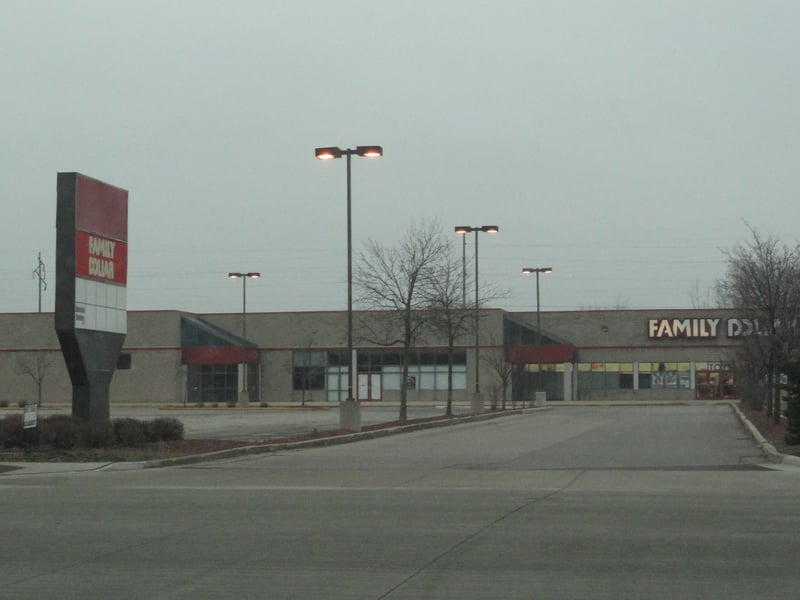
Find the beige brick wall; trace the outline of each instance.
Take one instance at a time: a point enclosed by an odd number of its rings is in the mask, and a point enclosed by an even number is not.
[[[649,318],[727,316],[727,312],[716,310],[644,310],[622,311],[541,312],[543,334],[551,334],[577,346],[576,362],[691,361],[728,361],[734,344],[721,333],[716,340],[649,340],[647,334],[647,322]],[[111,403],[183,403],[187,367],[181,366],[181,313],[176,311],[141,311],[128,313],[128,333],[122,350],[132,355],[131,370],[116,370],[111,386]],[[247,338],[262,348],[260,370],[262,383],[261,402],[300,401],[301,392],[292,391],[292,351],[343,349],[346,345],[346,312],[279,313],[248,313]],[[19,360],[33,361],[39,353],[50,362],[43,386],[44,403],[71,403],[71,386],[54,329],[53,313],[0,314],[0,400],[12,404],[35,401],[37,392],[35,381],[20,371]],[[502,310],[485,310],[481,318],[481,356],[486,356],[492,346],[501,346],[504,314]],[[455,391],[455,401],[467,401],[475,388],[474,334],[470,333],[457,344],[467,350],[467,390]],[[693,398],[694,390],[654,391],[621,390],[613,395],[673,399]],[[354,346],[364,348],[385,348],[367,340],[362,322],[373,317],[373,313],[356,311],[354,315]],[[237,335],[241,332],[242,314],[199,315],[204,319]],[[499,385],[488,364],[481,360],[480,384],[488,405],[492,391]],[[446,402],[446,392],[411,391],[409,400]],[[536,312],[511,313],[513,318],[535,329]],[[312,391],[310,400],[326,401],[325,391]],[[427,339],[421,345],[444,347],[445,341]],[[385,391],[384,400],[397,400],[399,392]]]

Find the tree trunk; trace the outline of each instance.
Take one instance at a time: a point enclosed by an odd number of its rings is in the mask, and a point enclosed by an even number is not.
[[[768,417],[773,415],[773,406],[772,402],[773,386],[773,373],[771,364],[768,369],[767,375],[766,398],[766,413]]]
[[[796,445],[800,444],[800,386],[793,385],[788,396],[787,416],[786,429],[784,439],[785,443],[789,445]]]
[[[408,380],[408,357],[406,352],[403,359],[402,374],[400,401],[399,421],[407,421],[407,402]]]
[[[452,415],[453,381],[453,353],[454,353],[452,340],[450,340],[448,351],[448,379],[447,396],[446,415]]]

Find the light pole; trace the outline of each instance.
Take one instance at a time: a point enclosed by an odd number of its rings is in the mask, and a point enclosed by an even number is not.
[[[247,406],[249,403],[248,376],[247,367],[246,344],[246,280],[250,278],[257,279],[262,275],[258,272],[229,272],[227,276],[231,279],[237,279],[241,278],[243,283],[242,292],[242,389],[239,395],[239,406]]]
[[[466,231],[464,231],[462,237],[462,308],[466,308],[466,237]]]
[[[495,233],[499,232],[499,227],[495,225],[484,225],[482,226],[456,226],[454,229],[456,234],[465,235],[474,231],[475,235],[475,313],[474,317],[475,321],[474,325],[475,333],[475,363],[476,367],[475,376],[475,392],[476,400],[480,401],[480,386],[479,343],[479,281],[478,274],[479,270],[478,249],[478,233],[482,232],[487,233]],[[463,258],[462,273],[462,281],[465,281],[466,274],[465,263],[465,258]],[[465,257],[465,249],[463,253]]]
[[[353,353],[352,296],[352,229],[351,206],[351,157],[354,153],[359,156],[370,158],[375,158],[383,156],[383,150],[381,146],[374,145],[372,146],[358,146],[354,149],[342,149],[338,147],[323,147],[315,149],[315,158],[322,160],[338,159],[346,155],[347,213],[347,363],[348,367],[346,409],[342,410],[340,405],[340,423],[343,428],[359,431],[361,427],[359,408],[353,393],[353,372],[354,368]]]
[[[540,309],[539,277],[540,273],[550,273],[553,271],[552,267],[527,267],[522,269],[522,273],[526,275],[535,273],[536,277],[536,303],[537,325],[537,388],[541,388],[541,363],[542,359]]]

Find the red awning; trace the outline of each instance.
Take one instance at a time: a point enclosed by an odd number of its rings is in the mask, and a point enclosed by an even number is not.
[[[245,362],[248,364],[257,364],[259,361],[259,351],[255,348],[227,347],[194,347],[182,349],[182,364],[238,364]]]
[[[541,363],[567,363],[573,361],[575,353],[575,347],[570,344],[543,344],[541,347]],[[539,362],[539,347],[535,345],[525,345],[521,346],[505,346],[507,360],[513,364],[531,364]]]

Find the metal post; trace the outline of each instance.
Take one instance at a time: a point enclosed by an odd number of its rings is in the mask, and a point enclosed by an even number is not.
[[[242,277],[243,285],[242,334],[242,363],[243,367],[242,371],[243,375],[242,392],[248,392],[247,383],[247,371],[246,348],[246,282],[249,276],[245,275]]]
[[[249,278],[259,278],[261,274],[258,272],[229,272],[227,276],[231,279],[242,278],[242,314],[241,318],[242,326],[241,343],[242,385],[239,394],[239,406],[247,406],[249,402],[249,387],[247,357],[247,330],[246,321],[247,317],[246,300],[246,280]]]
[[[542,391],[542,377],[541,366],[542,358],[541,335],[540,310],[540,305],[539,282],[540,271],[536,270],[536,292],[537,314],[537,390],[534,391]]]
[[[353,285],[352,270],[352,232],[351,209],[351,158],[353,151],[349,149],[346,150],[347,176],[347,276],[348,280],[347,284],[348,288],[347,309],[347,325],[348,375],[347,382],[348,388],[346,401],[354,401],[353,388],[353,375],[354,363],[353,359],[352,290]]]
[[[462,308],[466,308],[466,237],[466,233],[462,237],[462,299]]]
[[[478,261],[478,236],[479,228],[475,228],[475,362],[476,366],[475,383],[475,390],[476,394],[480,394],[480,389],[479,376],[480,372],[479,357],[479,308]]]
[[[475,389],[473,401],[473,411],[478,412],[482,411],[482,402],[480,388],[480,307],[479,284],[479,244],[478,235],[480,232],[495,233],[499,231],[498,225],[484,225],[482,226],[458,226],[454,227],[455,233],[466,236],[467,233],[474,232],[475,236],[475,295],[474,318],[475,350]],[[462,242],[462,265],[463,281],[465,282],[466,262],[465,256],[466,254],[465,245],[466,243],[465,238]],[[465,283],[463,282],[464,307],[466,303]]]
[[[535,273],[536,277],[536,336],[537,358],[537,371],[536,382],[534,388],[534,397],[538,390],[544,391],[542,383],[542,348],[541,325],[540,300],[540,273],[548,273],[552,272],[552,267],[526,267],[522,269],[522,273],[526,275]]]
[[[347,382],[348,389],[346,402],[340,404],[340,424],[343,428],[357,431],[361,430],[360,408],[358,402],[354,396],[353,373],[358,362],[353,359],[354,350],[353,345],[353,329],[352,288],[353,284],[352,265],[352,231],[351,208],[351,155],[356,154],[363,157],[379,157],[383,155],[383,150],[381,146],[358,146],[354,149],[350,148],[343,150],[338,147],[331,147],[315,148],[315,157],[322,160],[337,159],[345,154],[347,165],[346,169],[347,179],[347,284],[348,289],[347,310],[347,363],[348,367]]]

